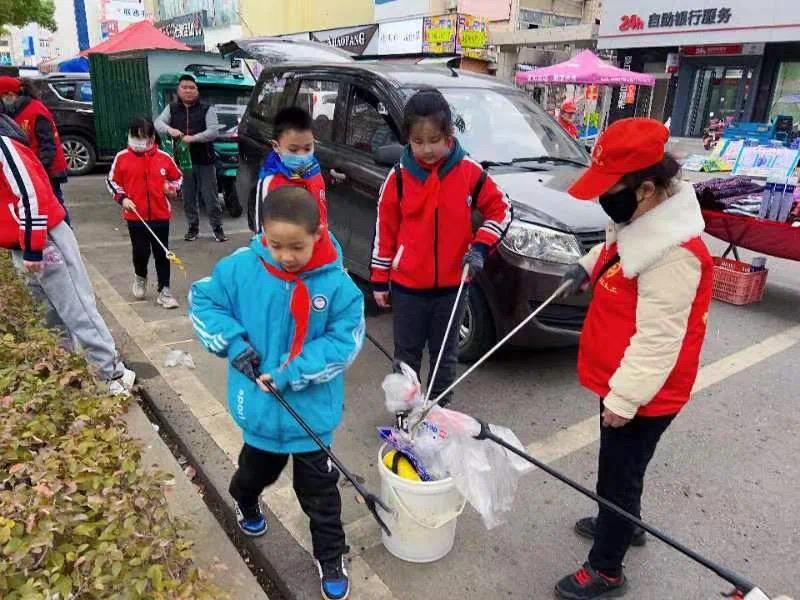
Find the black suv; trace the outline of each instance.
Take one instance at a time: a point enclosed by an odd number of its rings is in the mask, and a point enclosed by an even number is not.
[[[348,270],[361,278],[368,278],[379,190],[405,143],[400,128],[404,103],[420,86],[438,87],[452,106],[458,137],[468,153],[486,169],[512,200],[515,217],[506,237],[470,290],[468,308],[461,328],[460,357],[472,361],[513,328],[555,290],[565,270],[595,244],[604,240],[607,219],[597,204],[573,200],[565,191],[589,160],[584,148],[564,133],[558,124],[522,92],[493,78],[437,68],[352,62],[313,66],[284,64],[267,67],[260,77],[239,127],[240,167],[237,182],[239,197],[254,202],[257,177],[272,137],[273,118],[279,109],[296,104],[310,109],[315,123],[316,151],[326,181],[330,226],[342,245]],[[587,295],[550,305],[513,339],[517,345],[540,347],[568,345],[576,342],[585,316],[588,299]]]
[[[79,74],[58,73],[34,78],[29,78],[41,100],[53,114],[60,134],[68,165],[68,175],[82,175],[92,172],[98,160],[95,142],[94,114],[92,100],[92,90],[89,73]],[[108,159],[112,157],[102,157]]]

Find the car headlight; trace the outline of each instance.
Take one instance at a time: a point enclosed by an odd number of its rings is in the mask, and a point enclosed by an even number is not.
[[[503,241],[503,246],[508,250],[514,253],[525,257],[553,263],[568,264],[576,262],[582,255],[582,250],[574,235],[561,232],[527,222],[515,220],[511,225]]]

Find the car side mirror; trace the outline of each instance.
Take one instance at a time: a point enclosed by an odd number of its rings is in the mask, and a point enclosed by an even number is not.
[[[378,147],[373,154],[373,158],[376,164],[383,166],[392,166],[400,161],[405,147],[400,144],[389,144],[389,145]]]

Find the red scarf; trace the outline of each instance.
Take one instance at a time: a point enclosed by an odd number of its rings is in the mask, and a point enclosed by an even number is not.
[[[282,367],[284,367],[302,352],[308,329],[310,317],[311,301],[309,290],[304,280],[298,276],[302,273],[308,272],[335,261],[337,257],[337,253],[325,229],[325,233],[315,245],[310,261],[298,273],[290,273],[270,264],[264,258],[259,257],[266,271],[278,279],[295,284],[290,301],[290,312],[295,324],[295,329],[288,358]],[[264,247],[269,248],[265,235],[262,235],[261,242]]]
[[[445,158],[432,165],[426,165],[419,163],[422,168],[429,172],[425,182],[422,195],[416,198],[412,197],[404,201],[409,203],[409,215],[422,214],[426,220],[431,218],[434,211],[438,206],[441,187],[441,182],[439,176],[439,170],[446,160]]]

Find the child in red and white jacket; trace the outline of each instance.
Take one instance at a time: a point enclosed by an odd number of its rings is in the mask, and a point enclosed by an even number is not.
[[[14,265],[23,272],[34,297],[46,300],[46,323],[62,333],[62,345],[70,350],[74,338],[84,350],[87,361],[93,366],[99,379],[108,385],[111,394],[128,394],[137,375],[125,366],[119,358],[113,338],[97,309],[94,294],[74,233],[65,221],[65,211],[52,189],[48,173],[32,149],[26,136],[10,117],[0,114],[0,248],[11,249]]]
[[[133,262],[135,274],[132,290],[133,295],[138,301],[146,296],[148,262],[152,251],[158,279],[158,292],[157,303],[167,309],[178,308],[178,303],[170,291],[170,263],[165,248],[169,249],[169,231],[172,209],[168,198],[174,198],[182,182],[181,172],[170,155],[160,150],[156,144],[154,124],[147,117],[137,117],[132,122],[129,129],[128,147],[116,155],[107,179],[107,185],[114,198],[123,208],[122,216],[126,220],[133,249]]]
[[[419,374],[424,347],[428,345],[432,371],[441,347],[445,346],[436,380],[428,383],[432,388],[431,398],[435,398],[451,384],[456,374],[458,330],[464,307],[462,302],[448,338],[444,340],[446,327],[454,304],[465,264],[469,266],[470,279],[482,270],[489,251],[501,241],[512,219],[512,209],[505,195],[479,164],[469,158],[455,137],[451,108],[439,90],[425,88],[410,98],[404,110],[404,130],[409,143],[399,164],[390,173],[381,191],[371,267],[374,298],[381,308],[392,307],[394,317],[395,363],[405,362]],[[476,208],[485,221],[473,235],[472,210]]]

